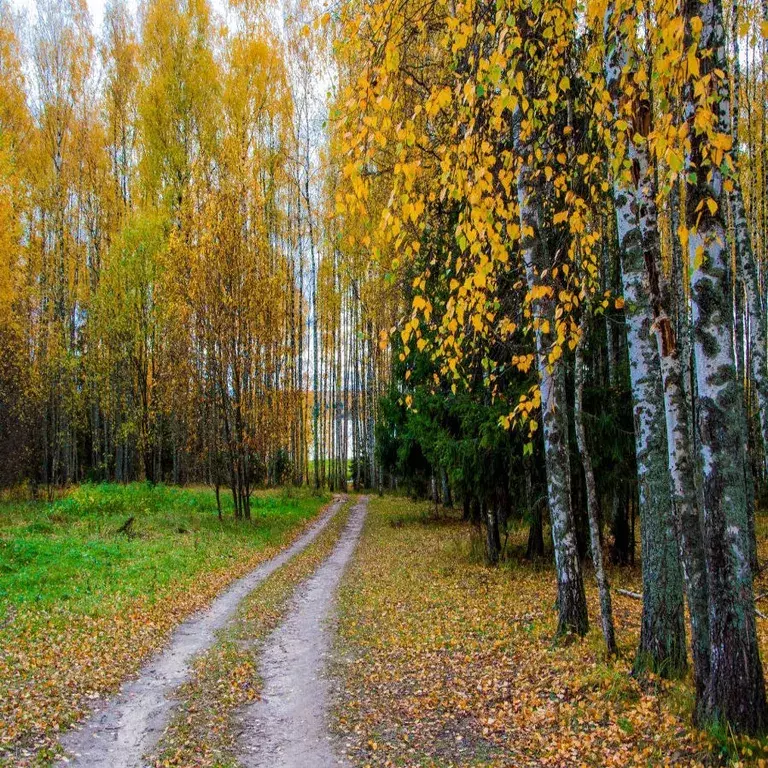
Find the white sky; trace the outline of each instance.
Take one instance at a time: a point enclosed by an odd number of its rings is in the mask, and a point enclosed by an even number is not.
[[[106,0],[86,0],[92,20],[93,30],[100,30],[102,25]],[[10,4],[14,9],[25,11],[30,19],[34,18],[35,0],[10,0]]]
[[[108,0],[86,0],[89,11],[92,21],[92,28],[95,33],[99,33],[102,27],[105,8]],[[9,3],[12,8],[25,12],[31,21],[34,17],[34,11],[36,4],[35,0],[9,0]],[[226,5],[226,0],[211,0],[211,6],[223,16],[222,12]],[[135,11],[138,4],[138,0],[129,0],[129,4]]]

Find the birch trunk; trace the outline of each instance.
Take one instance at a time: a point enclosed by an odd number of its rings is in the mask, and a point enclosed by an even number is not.
[[[652,171],[645,151],[628,136],[626,149],[633,168],[633,185],[625,184],[619,176],[613,181],[620,251],[635,425],[635,440],[640,502],[643,585],[643,610],[640,641],[635,667],[638,672],[647,667],[665,676],[680,676],[687,667],[683,602],[683,582],[670,486],[666,423],[659,356],[653,339],[648,280],[644,256],[644,241],[659,234],[651,228],[657,224],[649,209],[655,203],[647,191],[653,188]],[[604,65],[607,84],[614,101],[615,112],[619,115],[623,89],[622,75],[631,65],[630,53],[622,36],[613,31],[623,29],[627,11],[617,14],[614,3],[609,3],[605,15],[605,38],[616,42],[609,48]],[[633,118],[635,131],[647,128],[650,118],[649,104],[635,103]]]
[[[660,241],[656,237],[644,246],[654,322],[653,326],[660,362],[666,420],[669,464],[678,535],[691,623],[691,639],[696,695],[695,722],[699,721],[710,670],[708,603],[708,586],[699,508],[694,480],[695,474],[689,424],[689,412],[673,322],[667,309],[670,302],[669,291],[662,291]]]
[[[748,220],[741,187],[736,173],[733,178],[734,188],[730,195],[730,200],[732,208],[738,268],[744,283],[748,317],[749,343],[751,372],[755,387],[763,451],[762,455],[763,461],[762,472],[763,482],[768,476],[768,357],[766,325],[765,302],[760,290],[758,268],[751,240]],[[733,114],[731,129],[736,165],[738,170],[738,135],[739,116],[738,93],[740,74],[738,34],[734,34],[734,59],[735,75]],[[734,22],[737,18],[736,8],[733,8]]]
[[[581,336],[576,348],[575,367],[575,392],[574,415],[576,437],[585,477],[587,496],[587,508],[590,534],[591,552],[600,601],[602,629],[608,655],[616,655],[618,651],[616,643],[609,581],[605,572],[598,508],[598,498],[592,461],[587,444],[583,410],[583,393],[586,370],[583,357],[583,349],[586,339],[586,327],[584,322]]]
[[[587,634],[588,626],[587,607],[577,546],[571,500],[571,485],[568,443],[568,429],[567,406],[563,364],[550,365],[548,335],[544,333],[541,322],[547,322],[554,329],[554,298],[541,297],[532,303],[533,316],[540,320],[536,328],[537,365],[540,385],[548,496],[558,584],[558,604],[559,610],[558,635],[572,632],[581,635]],[[521,230],[524,234],[522,244],[528,286],[531,291],[536,285],[544,265],[544,249],[541,240],[537,202],[534,198],[529,165],[525,161],[519,173],[517,190],[520,213]],[[524,148],[520,156],[528,155]]]
[[[744,472],[743,398],[736,372],[733,347],[727,236],[723,215],[723,179],[719,168],[704,165],[706,138],[691,129],[691,163],[696,179],[688,184],[688,221],[699,223],[689,237],[689,257],[692,263],[692,301],[699,407],[698,428],[704,502],[703,517],[706,562],[708,571],[711,672],[704,703],[705,722],[726,722],[738,732],[757,733],[768,727],[768,710],[756,632],[748,526],[747,497]],[[711,55],[701,57],[701,77],[711,74],[718,85],[713,104],[720,133],[730,131],[729,99],[727,78],[717,78],[712,71],[717,68],[727,73],[722,8],[720,0],[688,0],[684,5],[687,45],[692,44],[691,21],[695,16],[702,22],[699,50],[709,50]],[[691,85],[686,90],[686,113],[692,121],[697,108]],[[717,209],[712,213],[708,201],[717,202]]]

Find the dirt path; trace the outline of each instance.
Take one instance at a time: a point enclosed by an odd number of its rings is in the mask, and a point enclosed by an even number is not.
[[[328,682],[325,676],[326,659],[330,651],[331,633],[328,623],[333,611],[336,591],[345,568],[358,542],[367,510],[368,498],[362,498],[354,508],[339,541],[330,557],[320,566],[294,599],[287,618],[265,642],[261,665],[263,685],[261,700],[247,708],[241,715],[241,764],[247,768],[331,768],[348,764],[335,753],[327,729]]]
[[[72,731],[62,737],[61,742],[70,758],[60,763],[81,768],[136,768],[143,765],[142,756],[156,743],[168,721],[173,705],[173,693],[187,678],[193,657],[211,645],[215,639],[215,633],[231,619],[242,599],[270,575],[312,542],[341,507],[346,498],[337,497],[326,512],[290,546],[240,579],[215,599],[209,608],[181,624],[171,637],[170,644],[150,661],[141,671],[138,677],[124,684],[119,693],[101,708],[96,709],[79,730]]]

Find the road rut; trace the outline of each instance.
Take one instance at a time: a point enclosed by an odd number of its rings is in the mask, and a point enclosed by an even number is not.
[[[352,510],[349,520],[333,552],[299,591],[293,600],[286,619],[267,639],[263,648],[260,668],[263,684],[260,700],[241,713],[240,762],[246,768],[335,768],[349,765],[335,750],[328,729],[329,684],[326,673],[332,638],[331,622],[338,585],[359,540],[367,510],[368,499],[363,497]]]

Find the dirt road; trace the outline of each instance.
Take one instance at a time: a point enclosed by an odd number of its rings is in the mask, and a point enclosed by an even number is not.
[[[86,768],[136,768],[143,765],[142,756],[154,746],[165,728],[174,705],[173,692],[189,677],[191,660],[214,642],[216,632],[231,620],[239,604],[246,595],[294,556],[310,545],[341,507],[346,498],[338,496],[317,521],[290,546],[237,581],[217,598],[207,610],[190,618],[175,631],[167,647],[151,660],[135,678],[124,684],[119,693],[102,707],[96,709],[78,730],[73,730],[62,737],[61,743],[69,756],[59,764]]]
[[[327,661],[331,646],[332,629],[329,625],[332,618],[337,588],[360,536],[367,510],[368,498],[362,498],[352,511],[348,522],[332,554],[298,592],[284,621],[266,641],[261,658],[261,673],[263,684],[261,699],[241,714],[240,763],[247,768],[331,768],[348,765],[335,751],[327,727],[329,683],[326,675]]]

